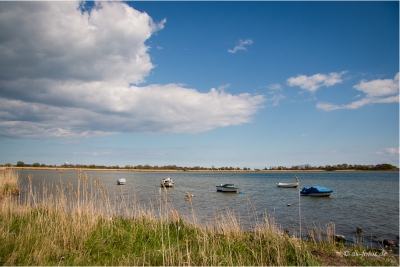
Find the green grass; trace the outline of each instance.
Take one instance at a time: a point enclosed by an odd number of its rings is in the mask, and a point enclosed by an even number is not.
[[[121,266],[184,266],[188,265],[205,266],[287,266],[332,265],[339,262],[343,265],[398,265],[398,259],[389,256],[377,258],[366,257],[362,258],[354,258],[337,256],[346,249],[350,252],[360,248],[353,247],[349,248],[333,242],[323,242],[316,239],[306,242],[289,236],[278,229],[274,223],[266,218],[258,220],[252,232],[244,231],[238,223],[234,213],[220,214],[214,225],[199,225],[194,213],[190,219],[183,220],[168,200],[167,191],[160,190],[158,209],[157,213],[152,209],[145,209],[136,202],[126,203],[120,199],[119,213],[110,206],[110,195],[98,180],[92,181],[90,177],[79,175],[79,190],[75,190],[70,184],[56,189],[54,194],[46,186],[40,191],[30,187],[19,202],[11,197],[4,197],[0,202],[0,265],[59,266],[98,266],[102,265]],[[127,203],[131,209],[125,209]],[[192,201],[189,194],[188,202]]]
[[[84,235],[76,235],[72,229],[68,230],[65,226],[53,221],[59,222],[65,220],[52,216],[45,219],[52,224],[43,226],[44,221],[39,217],[43,216],[43,211],[13,217],[8,233],[8,238],[1,239],[5,245],[0,248],[1,265],[115,265],[149,265],[154,266],[177,265],[201,265],[205,266],[230,265],[314,265],[319,263],[305,251],[297,247],[291,242],[290,238],[283,236],[279,238],[266,234],[245,234],[235,237],[220,235],[187,225],[181,221],[175,222],[156,222],[146,219],[125,219],[121,217],[114,218],[112,222],[100,218],[92,228],[88,228]],[[63,233],[59,233],[57,229],[63,229]]]

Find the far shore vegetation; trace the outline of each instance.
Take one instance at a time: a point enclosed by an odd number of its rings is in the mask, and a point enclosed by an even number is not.
[[[194,166],[192,167],[172,165],[158,166],[152,166],[148,164],[144,165],[126,165],[124,168],[117,165],[113,166],[98,165],[92,164],[88,165],[82,164],[75,164],[65,163],[61,165],[47,165],[43,163],[39,163],[27,164],[22,161],[18,161],[16,165],[9,163],[0,166],[12,168],[12,167],[19,168],[64,168],[79,169],[122,170],[135,170],[139,171],[143,170],[148,171],[399,171],[399,167],[385,163],[375,165],[343,164],[320,166],[311,166],[310,164],[296,165],[291,167],[279,166],[274,166],[266,167],[261,169],[257,168],[252,169],[247,167],[242,168],[229,166],[219,167],[208,167]]]
[[[335,237],[335,225],[331,223],[321,228],[300,226],[299,232],[307,235],[307,239],[300,239],[298,233],[284,231],[267,215],[259,215],[248,198],[250,228],[243,226],[241,221],[233,211],[215,214],[215,219],[204,225],[199,222],[193,208],[195,202],[190,193],[186,192],[187,213],[181,215],[174,207],[165,188],[160,188],[153,203],[138,203],[134,196],[127,196],[118,191],[110,192],[102,185],[101,181],[79,171],[77,175],[77,184],[76,189],[71,183],[58,185],[44,184],[38,188],[32,186],[32,174],[28,175],[29,185],[21,191],[17,190],[19,183],[19,172],[14,170],[1,170],[0,178],[0,265],[13,266],[188,266],[359,266],[399,266],[398,256],[393,254],[390,247],[383,246],[379,249],[367,248],[358,243],[347,247]]]

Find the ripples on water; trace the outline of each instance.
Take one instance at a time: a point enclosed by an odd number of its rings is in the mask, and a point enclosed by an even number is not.
[[[248,227],[253,223],[255,217],[262,219],[264,214],[273,219],[282,229],[299,230],[299,189],[284,189],[275,187],[277,182],[293,182],[296,174],[300,182],[300,187],[320,185],[335,190],[330,197],[300,197],[302,227],[313,226],[324,230],[331,221],[335,224],[336,233],[344,235],[349,238],[355,237],[357,227],[362,227],[365,237],[377,235],[379,242],[388,237],[398,243],[399,227],[399,172],[326,172],[310,173],[306,172],[292,173],[216,173],[212,172],[198,173],[185,172],[179,173],[93,171],[83,169],[82,173],[99,180],[112,193],[121,190],[123,195],[129,199],[136,198],[142,205],[149,205],[149,201],[156,204],[160,188],[160,179],[167,177],[171,177],[175,183],[175,187],[167,189],[169,200],[181,216],[189,216],[193,209],[199,221],[203,223],[215,221],[218,216],[227,212],[233,212],[240,218],[240,222],[243,227]],[[58,171],[20,171],[21,187],[27,186],[29,173],[33,174],[33,186],[39,187],[42,182],[60,184],[60,177]],[[216,192],[215,186],[222,183],[233,183],[240,188],[241,194]],[[61,175],[61,179],[64,184],[71,183],[76,187],[78,180],[78,171],[64,171]],[[119,186],[115,183],[120,176],[126,178],[127,184],[123,186]],[[185,200],[185,191],[193,195],[191,204]]]

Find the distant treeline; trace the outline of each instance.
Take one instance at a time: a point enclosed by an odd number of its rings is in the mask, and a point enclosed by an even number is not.
[[[15,166],[10,163],[3,165],[6,167],[10,167],[14,166],[19,167],[52,167],[75,168],[100,169],[125,169],[148,170],[176,170],[187,171],[192,170],[215,171],[221,170],[230,171],[251,171],[274,170],[319,170],[332,171],[349,170],[372,171],[398,170],[398,167],[386,163],[374,165],[343,164],[321,166],[317,167],[308,164],[289,167],[280,166],[261,169],[255,168],[253,169],[245,167],[242,168],[238,167],[216,167],[212,166],[211,168],[205,167],[196,166],[192,167],[183,167],[175,165],[155,166],[147,165],[138,165],[134,166],[130,165],[126,165],[125,167],[121,167],[117,165],[113,166],[97,165],[93,164],[89,165],[77,164],[65,164],[57,166],[58,165],[49,165],[37,163],[30,164],[26,164],[19,160]]]

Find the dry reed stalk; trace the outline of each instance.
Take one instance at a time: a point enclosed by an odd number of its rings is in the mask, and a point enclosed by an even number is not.
[[[248,216],[249,222],[253,223],[254,220],[254,224],[252,226],[253,229],[256,228],[259,223],[259,218],[255,207],[252,203],[249,197],[246,195],[247,204],[249,205],[251,209],[251,214],[249,210],[248,211]]]
[[[300,188],[301,188],[299,180],[297,176],[295,174],[295,179],[298,185],[297,184],[298,192],[298,203],[299,203],[298,205],[299,209],[298,207],[299,219],[299,235],[300,239],[302,236],[302,232],[301,215],[301,199]]]
[[[327,240],[326,240],[329,244],[334,245],[335,243],[335,239],[336,231],[335,224],[333,222],[329,222],[326,226],[326,236]]]

